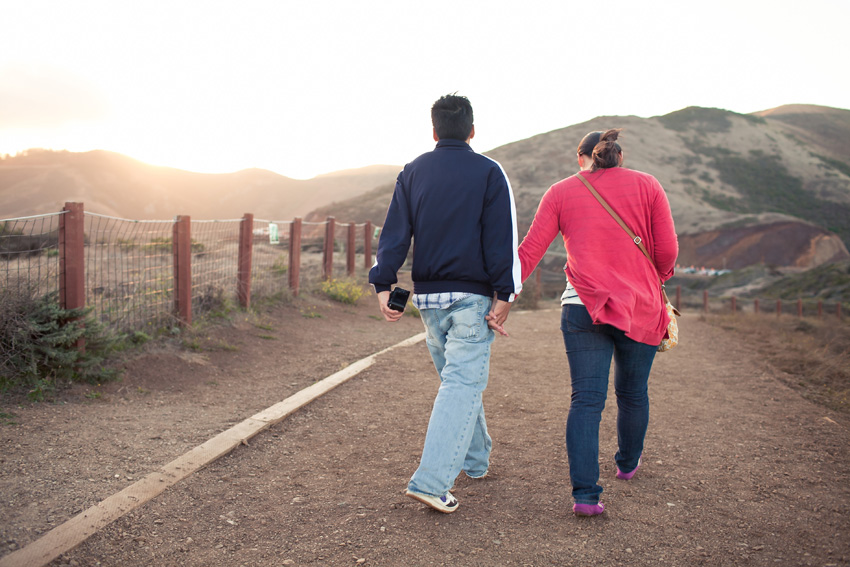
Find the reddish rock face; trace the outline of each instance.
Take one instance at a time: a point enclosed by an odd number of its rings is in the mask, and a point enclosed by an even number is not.
[[[680,252],[678,261],[679,265],[709,266],[736,269],[759,263],[784,267],[810,268],[826,263],[850,259],[850,253],[837,235],[815,226],[799,222],[778,222],[771,224],[712,231],[695,234],[679,235]]]

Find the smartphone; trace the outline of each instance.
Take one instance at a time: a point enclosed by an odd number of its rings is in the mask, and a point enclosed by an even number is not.
[[[391,291],[388,303],[388,307],[396,311],[403,312],[407,303],[410,293],[409,291],[399,287],[397,287]]]

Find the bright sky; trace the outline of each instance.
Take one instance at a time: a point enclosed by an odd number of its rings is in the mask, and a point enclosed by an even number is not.
[[[0,11],[0,155],[37,147],[83,151],[105,148],[149,163],[202,172],[229,172],[255,166],[298,178],[370,164],[403,164],[432,147],[429,107],[440,95],[456,91],[469,97],[475,110],[476,136],[472,145],[478,152],[603,115],[659,116],[694,104],[746,113],[795,102],[850,108],[850,0],[715,0],[711,1],[655,0],[556,1],[254,0],[225,2],[214,0],[8,0]]]

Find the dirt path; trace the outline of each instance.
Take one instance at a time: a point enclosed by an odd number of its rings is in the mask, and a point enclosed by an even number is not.
[[[630,483],[614,479],[613,392],[603,418],[601,439],[603,499],[608,511],[600,518],[573,518],[563,439],[570,392],[557,309],[511,314],[511,339],[497,341],[485,404],[494,447],[490,477],[475,482],[461,475],[454,488],[461,508],[452,515],[437,514],[401,494],[417,461],[438,381],[424,344],[393,351],[355,378],[114,523],[50,565],[160,566],[395,565],[847,565],[850,561],[850,434],[846,417],[814,405],[778,381],[770,368],[728,333],[691,315],[681,319],[682,346],[658,356],[651,380],[652,418],[642,469]],[[263,319],[212,332],[202,353],[189,357],[176,351],[152,353],[130,364],[124,382],[103,389],[100,399],[76,391],[62,404],[3,409],[19,424],[0,427],[4,449],[0,462],[0,540],[6,554],[238,421],[360,358],[421,331],[421,322],[408,316],[396,327],[376,320],[371,298],[353,309],[306,300],[275,310]],[[237,350],[208,348],[227,340],[238,340]]]

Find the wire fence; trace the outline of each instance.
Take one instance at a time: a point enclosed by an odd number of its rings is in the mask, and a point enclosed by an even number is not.
[[[372,234],[371,224],[337,223],[330,219],[320,222],[281,220],[247,219],[190,221],[190,313],[202,315],[240,298],[240,287],[249,282],[249,298],[271,297],[291,288],[297,294],[299,281],[316,281],[324,277],[340,277],[353,274],[364,275],[372,260],[370,237],[377,236],[378,229]],[[177,245],[179,216],[172,220],[130,220],[82,211],[82,205],[78,205],[82,222],[81,268],[84,303],[98,320],[119,332],[151,331],[180,324]],[[26,289],[36,297],[62,292],[64,272],[71,261],[63,243],[64,225],[61,219],[71,211],[38,216],[0,220],[0,289],[18,291]],[[250,258],[250,275],[240,274],[240,267],[246,248]],[[300,246],[295,255],[291,245],[293,227],[297,229]],[[368,251],[370,258],[363,258],[356,271],[352,262],[354,253],[364,255]],[[252,227],[250,233],[242,233],[246,226]]]
[[[287,281],[289,261],[290,228],[293,221],[273,221],[254,219],[253,240],[252,287],[254,293],[262,297],[271,297],[284,291],[287,287]]]
[[[81,221],[82,304],[90,308],[97,319],[112,328],[123,332],[156,330],[191,320],[191,313],[202,315],[234,301],[243,302],[239,289],[249,282],[249,297],[272,297],[288,289],[297,294],[299,282],[364,273],[372,263],[372,240],[377,238],[380,228],[367,223],[337,223],[330,218],[322,222],[240,219],[189,222],[189,276],[179,281],[190,281],[184,303],[190,304],[187,318],[179,307],[177,229],[179,217],[172,221],[130,220],[83,212],[79,204]],[[40,296],[61,295],[69,261],[64,227],[71,216],[67,210],[59,213],[0,220],[0,289]],[[769,313],[822,317],[835,313],[842,319],[841,304],[802,299],[795,302],[724,297],[682,297],[681,287],[676,286],[676,305],[709,311]],[[239,274],[245,250],[250,250],[250,274]],[[542,283],[550,287],[562,285],[564,280],[549,282],[544,277]],[[562,258],[553,256],[551,264],[561,264]],[[297,232],[297,252],[292,239]]]
[[[60,268],[59,257],[59,220],[62,213],[49,214],[5,220],[0,220],[0,271],[3,289],[13,290],[20,293],[25,290],[39,296],[58,293]]]
[[[192,282],[191,292],[192,313],[206,313],[223,304],[225,298],[230,298],[237,285],[237,277],[239,242],[239,231],[241,219],[228,220],[191,221]]]
[[[158,328],[165,326],[173,320],[173,303],[174,281],[172,262],[172,221],[140,221],[121,219],[86,212],[85,223],[86,244],[85,248],[86,304],[92,308],[97,318],[110,327],[124,331]]]

